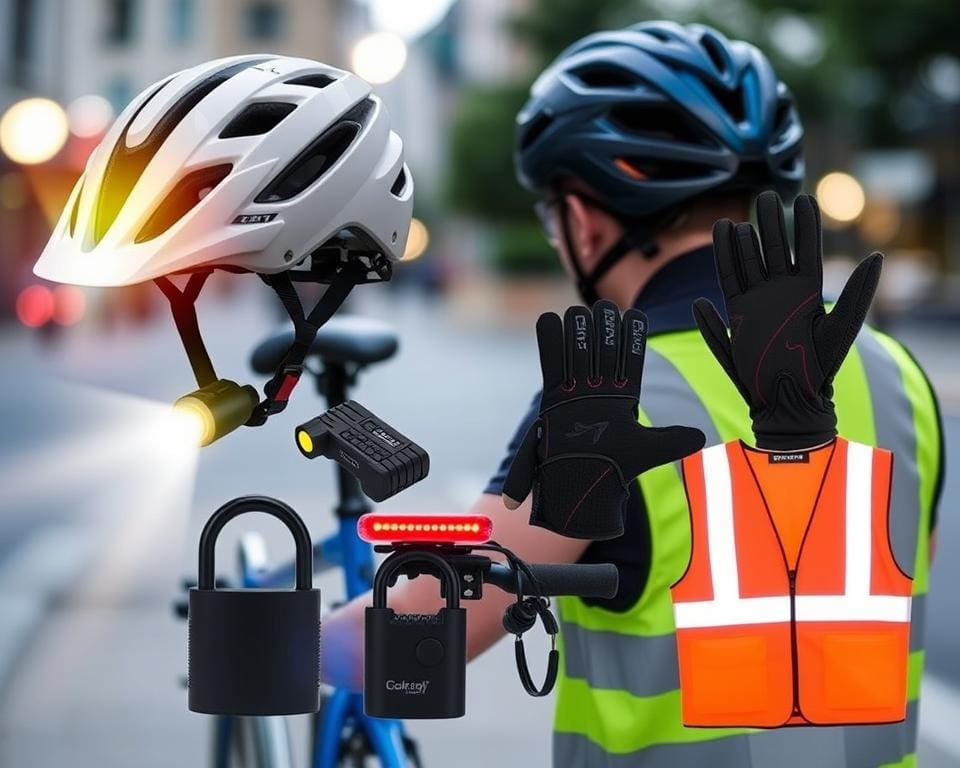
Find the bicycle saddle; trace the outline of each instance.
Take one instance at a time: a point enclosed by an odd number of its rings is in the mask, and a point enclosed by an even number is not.
[[[339,363],[351,363],[366,365],[386,360],[394,355],[398,347],[397,335],[389,325],[377,320],[356,316],[333,317],[320,329],[311,346],[308,356],[315,356],[324,361]],[[251,356],[251,365],[254,371],[260,374],[271,374],[277,368],[293,339],[294,333],[292,328],[274,333],[258,344]]]

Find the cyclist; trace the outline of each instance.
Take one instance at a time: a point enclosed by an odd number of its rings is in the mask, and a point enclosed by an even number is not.
[[[770,187],[789,199],[803,182],[802,129],[792,97],[759,49],[702,26],[651,22],[589,36],[571,46],[539,77],[518,119],[516,161],[519,180],[542,197],[538,210],[552,243],[587,304],[601,297],[645,311],[650,328],[640,411],[655,424],[687,424],[704,430],[708,445],[739,437],[752,442],[748,409],[697,331],[690,307],[700,296],[724,306],[713,261],[711,230],[717,218],[747,219],[752,196]],[[557,696],[553,757],[555,766],[845,767],[913,765],[917,734],[917,702],[922,664],[923,606],[942,467],[942,435],[936,401],[925,375],[900,344],[868,328],[859,335],[836,381],[835,401],[843,435],[892,450],[896,455],[891,524],[894,551],[915,576],[908,716],[904,723],[866,727],[792,728],[758,732],[682,727],[670,584],[681,576],[689,555],[688,511],[680,474],[669,464],[640,476],[630,495],[624,536],[603,543],[569,539],[528,525],[530,499],[514,512],[505,510],[500,494],[515,451],[538,410],[536,400],[510,444],[508,454],[471,511],[493,517],[497,538],[523,557],[550,562],[614,562],[620,570],[620,593],[611,600],[560,599],[563,658]],[[363,597],[324,619],[324,676],[333,683],[360,688],[363,608],[369,601]],[[502,636],[501,615],[507,599],[492,594],[468,606],[468,653],[478,655]],[[395,588],[390,604],[401,611],[433,610],[437,586],[421,579]]]

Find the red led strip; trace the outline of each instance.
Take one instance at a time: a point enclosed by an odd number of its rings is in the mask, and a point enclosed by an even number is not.
[[[372,543],[397,542],[466,543],[483,543],[490,539],[493,528],[492,519],[483,515],[411,515],[370,513],[362,516],[358,522],[358,533],[361,539]]]

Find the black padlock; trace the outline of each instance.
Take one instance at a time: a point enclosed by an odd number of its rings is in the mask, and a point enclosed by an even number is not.
[[[459,581],[451,564],[433,552],[412,550],[393,554],[380,566],[374,581],[373,606],[366,609],[365,619],[364,710],[368,716],[390,718],[457,718],[465,714],[466,638],[466,611],[459,607]],[[387,606],[387,587],[404,567],[428,565],[444,582],[447,605],[435,614],[398,614]]]
[[[303,521],[292,508],[275,498],[247,496],[228,501],[209,518],[200,537],[198,586],[189,590],[188,669],[189,709],[200,713],[242,715],[284,715],[316,712],[319,708],[320,638],[320,590],[312,588],[312,548],[309,533]],[[281,520],[293,535],[296,547],[296,588],[292,590],[254,589],[215,589],[214,551],[217,538],[224,525],[238,515],[254,511],[270,514]]]

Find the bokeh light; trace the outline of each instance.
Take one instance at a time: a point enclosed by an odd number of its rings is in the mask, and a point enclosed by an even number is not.
[[[18,296],[16,302],[16,310],[17,316],[22,324],[30,328],[39,328],[49,322],[53,317],[55,309],[55,302],[53,294],[50,289],[42,285],[32,285],[23,289]]]
[[[423,222],[414,217],[411,221],[404,254],[402,258],[403,261],[412,261],[419,258],[426,250],[430,242],[429,231]]]
[[[902,217],[899,206],[893,201],[880,198],[871,198],[857,224],[860,234],[866,242],[875,247],[879,247],[887,245],[896,237],[902,227]]]
[[[816,187],[816,196],[821,210],[825,217],[834,222],[844,224],[855,221],[863,212],[866,200],[864,190],[860,183],[852,176],[843,172],[831,172],[822,177]]]
[[[402,71],[407,59],[407,47],[402,38],[395,34],[387,32],[380,32],[367,35],[359,40],[353,48],[351,59],[352,67],[357,75],[372,84],[382,84],[391,81]]]
[[[86,296],[82,289],[76,286],[68,285],[59,285],[53,291],[54,307],[52,319],[59,325],[66,326],[76,325],[83,318],[86,308]]]
[[[64,145],[68,136],[68,121],[64,110],[54,101],[43,98],[29,98],[20,101],[9,107],[0,120],[0,148],[12,161],[23,164],[34,164],[46,162],[58,153]]]
[[[82,138],[89,138],[98,136],[107,130],[114,116],[114,112],[112,106],[108,100],[102,96],[94,94],[77,97],[67,106],[67,116],[70,131],[75,135]]]

